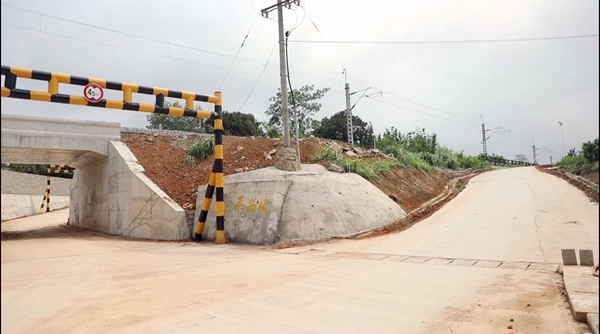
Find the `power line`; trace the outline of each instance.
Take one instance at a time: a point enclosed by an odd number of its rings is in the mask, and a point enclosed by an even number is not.
[[[242,48],[243,48],[244,44],[248,37],[253,27],[255,22],[259,15],[257,14],[252,22],[252,23],[240,46],[234,58],[231,63],[229,68],[224,77],[219,87],[219,91],[221,90],[222,86],[226,79]],[[264,3],[267,0],[263,0],[263,5]],[[270,60],[270,55],[269,58]],[[268,60],[267,63],[268,65]]]
[[[326,43],[328,47],[334,56],[338,61],[342,67],[342,68],[346,68],[341,61],[337,56],[329,44],[316,25],[306,10],[306,9],[303,8],[305,12],[307,17],[308,17],[316,31],[317,31],[323,40],[324,41],[319,41],[322,43]]]
[[[306,9],[302,8],[305,12],[307,17],[308,17],[316,31],[317,31],[323,40],[323,42],[327,44],[328,47],[334,56],[340,64],[344,69],[346,68],[329,44],[316,25],[306,10]],[[385,128],[385,126],[368,102],[367,103],[368,105],[371,110],[376,118],[377,118],[384,128]],[[354,82],[355,86],[357,86],[352,77],[350,77],[353,82]]]
[[[478,126],[447,118],[427,113],[413,109],[405,107],[392,103],[380,100],[373,100],[375,101],[389,105],[399,108],[415,112],[421,114],[441,119],[465,125],[471,127],[478,128]]]
[[[396,98],[409,102],[429,109],[441,112],[451,115],[465,118],[473,121],[479,118],[474,116],[463,115],[446,111],[436,108],[428,106],[424,104],[401,97],[392,93],[387,92],[370,85],[357,79],[356,80],[360,82],[366,86],[375,88],[375,89],[379,90],[387,95],[390,95]],[[354,82],[354,79],[351,75],[350,77]]]
[[[412,41],[344,41],[340,40],[332,41],[306,40],[291,40],[288,42],[303,43],[316,43],[339,44],[456,44],[489,43],[519,42],[545,41],[552,40],[558,40],[573,39],[597,37],[600,36],[597,34],[589,34],[585,35],[558,36],[550,37],[542,37],[520,38],[492,39],[459,40],[434,40]]]
[[[25,12],[58,20],[106,31],[123,35],[142,39],[154,42],[165,44],[168,46],[175,46],[181,48],[215,55],[235,59],[238,55],[234,56],[212,51],[202,49],[184,45],[178,44],[156,39],[112,29],[86,23],[65,18],[56,16],[41,12],[13,5],[2,3],[0,6],[15,10]],[[291,68],[317,72],[338,74],[338,72],[323,70],[312,69],[300,67],[291,66]],[[239,57],[238,59],[244,61],[263,65],[263,62],[254,59]],[[42,32],[42,29],[36,30],[32,29],[6,23],[2,23],[2,24],[33,31]],[[277,65],[268,64],[268,66],[276,67]],[[69,37],[64,35],[60,35],[64,37]],[[304,73],[308,75],[313,75],[308,73]]]
[[[276,43],[275,43],[267,60],[267,61],[260,74],[255,81],[248,95],[242,104],[237,110],[241,112],[243,108],[247,102],[257,86],[262,76],[266,69],[268,63],[276,46],[277,46],[278,42]]]
[[[236,72],[258,76],[249,94],[239,109],[244,107],[262,77],[274,80],[278,79],[264,75],[267,66],[276,67],[269,63],[273,50],[272,50],[266,63],[256,60],[241,57],[238,59],[264,65],[259,74],[238,70],[232,70],[233,63],[236,59],[254,24],[256,17],[235,56],[228,55],[220,53],[168,42],[111,29],[93,25],[68,19],[8,4],[2,3],[2,7],[64,21],[85,26],[110,32],[120,34],[173,46],[216,55],[226,57],[233,58],[233,61],[229,68],[175,57],[168,55],[150,52],[99,42],[89,40],[50,32],[23,27],[2,22],[2,25],[10,26],[18,28],[76,40],[91,43],[157,56],[223,69]],[[294,24],[294,29],[304,21],[304,16],[308,17],[314,27],[327,45],[334,56],[343,67],[343,64],[321,33],[316,24],[308,14],[303,6],[302,8],[304,13],[303,19],[298,25]],[[473,117],[452,113],[425,105],[384,91],[388,95],[416,104],[423,107],[452,115],[466,118]],[[391,104],[398,107],[438,118],[460,123],[460,122],[407,108]],[[340,80],[312,74],[300,71],[294,71],[296,72],[333,81],[341,82]],[[338,72],[320,70],[291,66],[291,67],[310,71],[339,74]],[[375,116],[379,119],[373,108],[369,105]],[[221,84],[221,86],[227,77],[227,73]],[[521,140],[515,139],[523,144]],[[353,81],[356,79],[351,77]],[[379,101],[383,103],[388,102]]]

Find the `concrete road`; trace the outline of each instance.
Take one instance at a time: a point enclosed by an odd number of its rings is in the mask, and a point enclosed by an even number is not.
[[[590,202],[584,194],[562,180],[528,167],[489,172],[472,179],[468,186],[458,197],[432,216],[403,232],[364,240],[340,240],[280,250],[268,247],[139,241],[127,240],[64,226],[68,209],[2,223],[1,266],[1,333],[418,333],[583,333],[589,331],[587,325],[573,320],[562,292],[562,278],[556,271],[560,262],[560,248],[592,248],[597,260],[599,229],[598,205]]]

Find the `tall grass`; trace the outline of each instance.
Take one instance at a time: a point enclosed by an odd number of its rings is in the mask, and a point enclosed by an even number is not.
[[[395,158],[392,160],[374,160],[372,161],[346,158],[342,153],[331,148],[325,147],[318,151],[311,159],[312,162],[327,161],[341,165],[346,172],[356,173],[368,179],[374,177],[383,172],[388,171],[395,166],[410,167],[423,170],[434,170],[435,168],[454,169],[475,169],[490,168],[490,163],[477,156],[466,156],[461,153],[454,153],[449,150],[442,150],[438,153],[422,152],[412,152],[398,144],[389,143],[379,148],[382,153],[390,154]]]

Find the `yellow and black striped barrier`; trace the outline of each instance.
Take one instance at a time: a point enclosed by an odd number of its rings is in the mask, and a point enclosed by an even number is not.
[[[65,176],[72,176],[74,174],[75,168],[69,166],[61,165],[49,165],[46,170],[47,182],[45,191],[39,211],[39,213],[44,213],[44,207],[46,208],[45,212],[50,212],[50,204],[51,182],[51,177],[54,176],[64,175]]]
[[[194,231],[194,241],[201,241],[202,235],[213,195],[216,188],[216,228],[215,243],[226,243],[224,227],[224,214],[225,210],[224,199],[224,185],[223,162],[224,151],[223,146],[223,133],[224,129],[221,117],[222,111],[222,106],[220,102],[215,104],[215,111],[219,115],[214,123],[215,145],[215,159],[212,171],[210,175],[208,184],[202,204],[198,222]],[[221,93],[216,91],[215,95],[221,100]]]
[[[4,78],[4,84],[0,91],[2,97],[87,106],[162,114],[209,119],[214,119],[215,151],[215,160],[209,180],[198,223],[195,228],[193,239],[201,242],[204,227],[214,191],[216,188],[216,228],[215,243],[225,243],[224,219],[225,207],[224,203],[223,146],[222,99],[222,92],[215,92],[215,95],[202,95],[189,92],[168,90],[164,88],[140,86],[136,84],[115,82],[103,79],[73,76],[68,74],[40,71],[18,67],[1,65],[1,74]],[[123,92],[123,100],[99,99],[93,102],[83,96],[59,94],[59,84],[66,84],[84,86],[94,84],[109,90],[119,90]],[[47,81],[48,85],[47,91],[38,91],[15,88],[19,77],[29,79]],[[154,104],[132,102],[133,93],[152,95],[156,97]],[[185,107],[164,107],[164,97],[185,99]],[[212,103],[216,106],[214,112],[203,110],[194,110],[194,101]],[[49,175],[47,189],[44,199],[47,203],[47,211],[49,211],[50,185]],[[43,209],[44,203],[41,204],[40,213]]]
[[[48,169],[47,170],[47,174],[53,176],[73,176],[74,174],[75,168],[73,167],[68,166],[64,165],[49,165]]]
[[[218,102],[218,97],[210,95],[201,95],[189,92],[184,92],[169,90],[164,88],[140,86],[136,84],[108,81],[103,79],[73,76],[68,74],[40,71],[18,67],[1,65],[1,75],[5,76],[4,85],[1,92],[3,97],[69,104],[84,106],[97,107],[153,113],[166,114],[173,116],[182,116],[209,119],[217,118],[216,112],[201,110],[194,110],[194,101],[213,103]],[[104,89],[113,90],[119,90],[123,92],[123,101],[116,100],[102,99],[96,102],[90,102],[83,96],[59,94],[59,84],[65,84],[85,86],[92,83],[99,85]],[[49,82],[47,91],[40,91],[17,89],[16,85],[18,77]],[[136,103],[132,101],[133,93],[152,95],[156,96],[156,104]],[[164,97],[185,99],[185,107],[164,107]]]

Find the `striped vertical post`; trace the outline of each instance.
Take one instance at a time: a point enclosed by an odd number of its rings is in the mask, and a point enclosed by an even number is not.
[[[220,244],[226,243],[224,224],[225,205],[224,202],[224,185],[223,162],[224,155],[223,140],[223,133],[224,131],[222,117],[222,97],[221,92],[215,92],[215,96],[219,99],[215,104],[215,111],[217,115],[214,124],[215,146],[215,158],[213,170],[215,175],[216,199],[216,228],[215,243]]]
[[[51,178],[51,166],[47,167],[47,183],[43,199],[40,207],[39,212],[40,213],[44,212],[44,207],[46,203],[46,212],[50,212],[50,192],[51,186],[50,182]]]
[[[208,183],[204,198],[201,206],[201,210],[198,222],[195,229],[194,241],[198,242],[202,240],[202,235],[210,206],[212,199],[215,187],[215,173],[211,172]]]
[[[200,214],[194,232],[194,241],[201,241],[203,232],[214,193],[216,189],[216,228],[215,243],[220,244],[226,243],[224,227],[224,214],[225,210],[224,199],[224,190],[223,159],[224,155],[223,142],[222,103],[221,92],[214,92],[218,100],[215,103],[215,112],[217,115],[214,122],[215,148],[214,147],[215,158],[205,194],[201,207]]]

